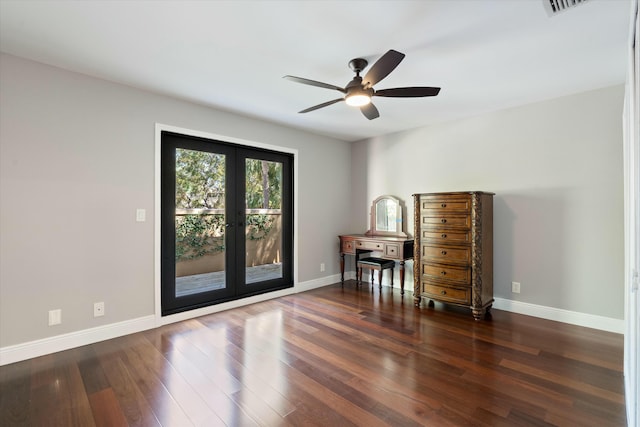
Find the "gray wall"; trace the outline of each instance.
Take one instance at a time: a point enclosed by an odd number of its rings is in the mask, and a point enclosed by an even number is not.
[[[154,134],[155,122],[299,150],[299,198],[298,203],[299,281],[304,282],[339,273],[336,235],[348,229],[350,218],[335,206],[349,206],[350,147],[347,143],[212,109],[51,67],[3,54],[0,58],[0,241],[0,347],[7,346],[150,315],[154,313]],[[51,327],[47,325],[48,310],[62,308],[62,325]],[[93,318],[93,304],[104,300],[106,316]],[[147,209],[147,223],[135,223],[135,208]],[[320,273],[319,262],[326,263],[326,272]]]
[[[404,200],[412,211],[412,193],[465,190],[481,190],[495,192],[494,209],[494,296],[540,305],[623,320],[623,188],[622,117],[624,86],[616,86],[456,121],[353,143],[352,156],[353,184],[352,228],[367,230],[369,202],[380,194],[393,194]],[[511,294],[511,281],[521,282],[521,294]],[[409,214],[408,230],[413,235],[413,217]]]
[[[619,319],[623,319],[622,138],[621,122],[623,87],[619,86],[349,144],[85,76],[2,54],[0,62],[0,348],[154,314],[154,124],[160,123],[296,149],[299,153],[299,261],[299,282],[311,281],[338,273],[336,234],[366,231],[370,201],[381,193],[400,196],[412,210],[412,193],[457,190],[495,191],[495,293],[498,297]],[[47,311],[56,308],[63,309],[63,324],[47,327]],[[106,317],[93,318],[92,309],[94,301],[106,302]],[[135,208],[147,208],[147,223],[135,223]],[[522,282],[522,294],[510,293],[511,280]],[[412,234],[413,220],[409,213],[407,228]],[[326,272],[319,272],[319,262],[326,263]]]

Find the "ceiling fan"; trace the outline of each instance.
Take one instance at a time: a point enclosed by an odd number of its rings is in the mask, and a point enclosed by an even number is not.
[[[299,77],[287,75],[283,78],[296,82],[318,87],[336,90],[345,94],[345,96],[310,107],[298,113],[307,113],[343,101],[349,105],[359,107],[365,117],[371,120],[380,116],[377,109],[371,102],[371,97],[375,96],[404,98],[413,97],[425,97],[438,95],[440,88],[436,87],[406,87],[374,90],[373,86],[389,75],[399,64],[404,59],[405,54],[393,50],[389,50],[373,64],[365,76],[361,78],[360,73],[367,67],[368,63],[365,59],[357,58],[350,61],[348,66],[357,74],[344,88],[321,82]]]

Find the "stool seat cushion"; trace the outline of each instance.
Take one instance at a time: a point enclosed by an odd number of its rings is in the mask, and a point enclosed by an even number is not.
[[[369,257],[358,260],[358,264],[362,264],[366,265],[377,266],[384,269],[387,268],[394,268],[395,264],[395,261],[374,257]]]

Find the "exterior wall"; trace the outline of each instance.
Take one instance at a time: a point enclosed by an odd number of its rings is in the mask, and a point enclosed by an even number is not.
[[[265,238],[260,240],[246,240],[246,267],[277,263],[282,262],[280,248],[282,247],[281,230],[281,214],[273,215],[273,227]],[[224,270],[225,268],[225,252],[214,253],[197,259],[180,261],[176,263],[176,277],[179,277]]]

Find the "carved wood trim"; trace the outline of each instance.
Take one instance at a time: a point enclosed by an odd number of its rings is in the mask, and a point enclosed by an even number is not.
[[[421,301],[421,271],[421,234],[420,211],[421,213],[420,204],[420,195],[416,194],[414,196],[414,260],[413,264],[414,274],[414,302],[415,306],[419,306]]]
[[[481,310],[483,305],[482,296],[482,260],[482,210],[481,195],[477,193],[471,193],[471,210],[472,232],[472,308],[474,310]]]

